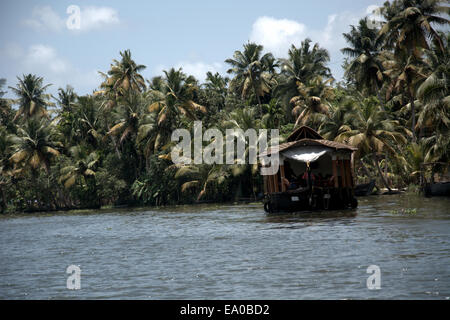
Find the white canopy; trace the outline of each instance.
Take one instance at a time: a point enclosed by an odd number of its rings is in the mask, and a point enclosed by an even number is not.
[[[313,162],[317,160],[322,156],[332,150],[331,148],[322,147],[318,146],[301,146],[303,147],[298,147],[286,150],[281,152],[284,157],[298,161],[305,162]]]

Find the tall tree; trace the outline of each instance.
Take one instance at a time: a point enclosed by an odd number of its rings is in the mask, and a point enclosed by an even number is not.
[[[77,181],[86,187],[87,194],[84,196],[87,198],[90,205],[98,205],[100,200],[97,195],[96,178],[95,180],[96,171],[100,161],[100,157],[96,151],[89,152],[87,149],[78,145],[70,148],[69,150],[71,157],[71,163],[60,170],[61,177],[60,175],[59,181],[64,184],[64,188],[70,188],[77,183]]]
[[[177,70],[172,68],[168,71],[164,71],[165,78],[159,78],[152,80],[152,85],[149,91],[149,99],[153,101],[149,107],[149,111],[157,114],[158,127],[161,128],[155,143],[155,150],[166,143],[172,131],[183,116],[189,119],[193,120],[197,118],[196,112],[205,113],[207,108],[194,101],[196,92],[198,88],[197,82],[194,78],[183,73],[181,69]]]
[[[301,44],[299,48],[292,45],[288,52],[288,59],[279,59],[281,68],[280,74],[282,79],[278,89],[283,95],[287,95],[289,99],[296,94],[297,87],[299,82],[304,84],[318,76],[325,78],[331,77],[331,73],[327,65],[330,59],[328,51],[325,49],[320,47],[318,43],[315,43],[311,48],[311,40],[307,37]]]
[[[318,43],[316,43],[311,47],[311,40],[307,37],[301,44],[299,48],[292,45],[288,52],[288,59],[279,59],[281,68],[280,69],[279,82],[275,90],[275,94],[281,98],[286,109],[285,113],[288,118],[290,114],[289,102],[293,97],[298,95],[298,86],[301,84],[305,85],[307,83],[317,76],[321,76],[323,78],[330,78],[331,74],[330,69],[326,66],[330,59],[328,51],[325,49],[320,47]]]
[[[450,34],[447,34],[445,41],[445,52],[441,51],[437,43],[433,44],[430,50],[425,51],[425,57],[426,68],[429,74],[417,90],[417,96],[421,105],[421,109],[419,113],[417,124],[418,128],[429,128],[429,131],[435,131],[444,132],[450,130],[450,51],[448,47],[448,43],[450,39]]]
[[[0,213],[3,213],[7,208],[7,203],[6,190],[8,186],[11,182],[11,178],[12,174],[11,167],[9,160],[10,152],[10,143],[8,137],[8,132],[5,126],[0,125]]]
[[[349,45],[340,51],[351,58],[345,71],[346,77],[354,78],[357,89],[362,90],[366,90],[369,95],[376,94],[383,107],[383,100],[381,99],[380,90],[383,83],[383,69],[382,64],[378,56],[382,49],[383,43],[383,38],[378,36],[378,29],[368,26],[367,17],[360,20],[357,27],[352,25],[349,33],[342,34]]]
[[[107,74],[101,73],[105,78],[105,80],[102,87],[108,90],[113,91],[119,95],[124,95],[129,89],[141,92],[146,89],[145,81],[140,72],[146,68],[146,66],[137,64],[131,57],[131,50],[125,50],[124,52],[120,52],[121,57],[120,61],[114,59]]]
[[[234,52],[233,59],[227,59],[224,61],[232,67],[227,72],[235,75],[230,84],[231,88],[241,95],[242,98],[248,98],[251,91],[252,91],[256,98],[261,112],[262,113],[261,97],[270,91],[271,86],[270,81],[272,78],[271,72],[273,72],[276,66],[274,56],[270,53],[262,54],[263,46],[250,42],[244,45],[244,49],[242,52],[238,50]]]
[[[379,156],[386,152],[396,158],[397,154],[398,146],[407,143],[404,134],[408,132],[400,124],[397,120],[393,120],[388,118],[385,111],[383,111],[377,103],[369,99],[365,99],[361,104],[361,108],[355,109],[352,122],[348,128],[336,137],[336,141],[349,144],[358,148],[355,154],[356,159],[360,159],[365,156],[371,156],[374,164],[384,185],[391,191],[390,187],[382,173],[379,164]]]
[[[3,97],[6,93],[6,91],[2,91],[3,86],[6,84],[6,79],[0,79],[0,125],[8,126],[11,127],[13,126],[10,120],[12,117],[12,110],[11,106],[14,102],[10,99],[3,98]]]
[[[68,85],[67,85],[65,89],[61,88],[58,89],[58,98],[55,98],[61,108],[60,113],[65,112],[71,112],[75,103],[77,98],[77,94],[74,92],[74,88]]]
[[[279,128],[281,123],[284,116],[283,108],[282,107],[280,103],[276,98],[272,98],[269,102],[268,104],[264,104],[263,106],[265,110],[265,113],[261,120],[262,123],[265,128],[270,129]]]
[[[47,116],[47,112],[46,110],[47,106],[52,104],[49,101],[50,95],[45,93],[46,90],[51,84],[43,85],[43,78],[32,74],[23,75],[22,79],[18,78],[18,84],[14,87],[8,87],[14,92],[18,98],[17,102],[19,106],[19,108],[13,120],[16,121],[21,115],[26,120],[34,116],[38,117]]]
[[[138,131],[139,125],[139,120],[141,117],[144,109],[145,101],[141,93],[136,92],[129,92],[120,99],[119,108],[115,111],[115,116],[117,119],[114,126],[108,131],[107,135],[112,135],[116,136],[120,135],[119,143],[122,144],[125,139],[130,136],[136,136]]]
[[[332,78],[323,81],[322,76],[318,76],[304,84],[300,82],[297,87],[298,95],[293,97],[290,102],[293,106],[292,112],[296,119],[295,126],[302,125],[309,125],[313,127],[317,130],[322,119],[317,119],[317,115],[324,115],[328,114],[330,103],[334,96],[334,90],[330,85],[333,80]]]
[[[25,125],[18,128],[18,134],[9,136],[12,143],[13,153],[10,159],[15,165],[17,170],[29,169],[36,170],[39,168],[43,168],[47,174],[49,174],[50,164],[50,160],[54,157],[59,156],[60,152],[57,150],[62,147],[62,145],[59,140],[53,126],[49,124],[48,119],[38,119],[34,118],[27,121]]]
[[[75,145],[73,144],[87,143],[94,147],[98,147],[104,132],[101,125],[99,107],[100,102],[98,97],[89,95],[78,97],[76,102],[73,106],[72,112],[63,114],[61,126],[66,126],[64,130],[68,133],[70,144]]]
[[[408,55],[414,54],[418,59],[421,55],[420,48],[429,49],[429,47],[427,39],[433,39],[437,41],[442,51],[444,51],[444,45],[435,27],[448,25],[450,21],[441,15],[449,15],[449,7],[443,4],[443,0],[396,0],[391,4],[386,2],[382,11],[388,13],[384,16],[389,19],[383,26],[380,31],[380,35],[386,37],[387,43],[394,46],[396,53],[400,51],[406,51]]]
[[[207,75],[205,83],[203,85],[206,96],[208,101],[212,104],[217,106],[217,111],[224,110],[225,104],[228,88],[229,78],[221,76],[217,71],[214,75],[208,71],[206,75]]]
[[[391,97],[394,92],[405,95],[410,104],[406,106],[411,112],[411,128],[413,141],[416,141],[416,111],[415,107],[416,91],[418,87],[425,77],[423,73],[423,61],[413,55],[409,56],[403,51],[402,53],[396,56],[388,52],[383,52],[383,65],[385,69],[384,73],[391,79],[387,86],[387,100]]]
[[[327,117],[325,117],[321,124],[319,128],[319,133],[326,139],[330,140],[334,140],[338,135],[344,131],[348,130],[350,124],[358,104],[357,99],[351,96],[348,96],[338,103],[334,103],[330,104],[330,109]]]

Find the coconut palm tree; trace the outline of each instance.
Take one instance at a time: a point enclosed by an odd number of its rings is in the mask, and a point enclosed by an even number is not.
[[[108,91],[112,91],[120,95],[124,95],[127,91],[132,90],[142,92],[146,89],[145,81],[140,72],[146,68],[146,66],[137,64],[131,57],[131,50],[125,50],[124,52],[120,52],[121,57],[120,61],[114,59],[109,71],[106,74],[101,72],[100,73],[105,79],[101,87]]]
[[[141,93],[133,92],[128,92],[125,96],[120,99],[119,107],[116,112],[117,120],[115,125],[110,129],[105,137],[109,135],[120,136],[119,142],[121,145],[127,137],[134,136],[137,134],[139,126],[139,120],[144,109],[146,103]]]
[[[146,160],[146,168],[150,167],[149,166],[149,162],[150,157],[156,149],[155,142],[156,144],[156,139],[158,135],[158,127],[155,113],[146,114],[140,118],[138,131],[136,139],[136,146],[141,152],[144,156]]]
[[[270,91],[271,87],[271,82],[274,69],[277,65],[273,56],[270,52],[263,55],[262,56],[263,46],[249,42],[244,45],[244,49],[242,52],[238,50],[235,52],[232,59],[227,59],[224,61],[232,67],[226,72],[236,76],[231,81],[230,86],[232,90],[236,92],[244,99],[248,98],[252,90],[257,100],[260,109],[261,111],[261,97]]]
[[[256,145],[248,144],[244,133],[248,130],[255,130],[261,127],[261,120],[256,117],[257,112],[255,107],[245,107],[243,108],[238,108],[231,112],[221,125],[222,129],[234,129],[234,137],[238,142],[245,146],[244,153],[244,159],[249,159],[251,153],[256,154],[257,152],[256,147],[261,145],[261,142],[265,141],[271,143],[268,138],[266,133],[263,131],[258,132],[256,137]],[[241,164],[235,160],[235,164],[230,166],[231,174],[235,177],[241,177],[245,175],[251,178],[253,196],[256,198],[255,189],[255,181],[257,177],[258,169],[258,165],[257,160],[253,165],[246,161],[245,164]],[[229,157],[227,153],[225,157]]]
[[[330,107],[330,102],[334,97],[334,90],[330,85],[334,79],[331,78],[324,81],[320,75],[311,80],[306,84],[299,82],[297,87],[298,95],[291,98],[290,102],[293,107],[292,112],[296,119],[295,126],[304,125],[308,125],[314,128],[318,129],[319,124],[317,120],[321,121],[323,120],[320,114],[327,115]]]
[[[435,42],[430,50],[425,50],[425,55],[426,69],[430,72],[428,76],[417,89],[417,96],[421,105],[417,125],[420,128],[429,128],[431,132],[434,131],[444,132],[449,130],[450,126],[450,75],[450,52],[448,46],[448,42],[450,39],[450,34],[447,34],[445,41],[445,50],[443,53]]]
[[[327,50],[320,47],[317,42],[311,47],[311,39],[307,38],[301,42],[299,49],[293,45],[292,45],[288,52],[288,59],[280,59],[281,70],[281,74],[286,76],[290,80],[299,81],[305,83],[317,76],[321,76],[325,78],[331,77],[331,72],[327,65],[330,60],[329,54]]]
[[[3,114],[8,112],[10,107],[8,102],[6,98],[5,100],[3,97],[6,93],[6,91],[2,91],[3,86],[6,84],[6,79],[2,78],[1,80],[0,78],[0,114]]]
[[[2,91],[3,85],[4,87],[6,83],[6,79],[4,78],[0,78],[0,98],[3,97],[6,93],[6,91]]]
[[[354,78],[356,86],[358,90],[366,90],[368,94],[376,94],[383,107],[383,100],[381,99],[380,90],[383,83],[383,67],[379,57],[383,44],[383,38],[378,36],[378,29],[367,26],[367,17],[360,20],[357,27],[352,25],[350,33],[344,33],[343,35],[349,46],[341,49],[342,53],[354,60],[349,61],[345,73],[346,77]]]
[[[425,161],[425,157],[426,153],[425,146],[423,142],[415,143],[413,142],[406,147],[406,160],[407,166],[405,171],[409,173],[409,176],[414,178],[414,179],[419,181],[419,185],[423,185],[424,181],[424,174],[422,168],[422,166]]]
[[[321,124],[319,128],[319,133],[326,139],[330,140],[334,140],[338,135],[344,131],[348,130],[350,124],[357,105],[356,99],[350,96],[348,96],[342,101],[338,104],[330,104],[328,116],[324,117],[324,120]]]
[[[418,87],[425,78],[426,77],[422,70],[424,65],[422,60],[418,59],[413,55],[407,56],[405,52],[400,53],[396,58],[392,53],[387,52],[383,52],[383,65],[385,69],[384,74],[389,77],[390,80],[387,86],[386,96],[388,100],[395,91],[401,95],[406,95],[407,100],[409,100],[409,104],[405,107],[411,111],[411,128],[413,141],[416,141],[416,136],[415,132],[416,126],[416,118],[415,101],[416,91]]]
[[[217,110],[219,111],[224,109],[225,105],[226,97],[228,89],[229,77],[222,77],[217,71],[214,75],[210,72],[207,72],[206,80],[203,86],[205,90],[205,93],[208,98],[208,101],[211,101],[213,105],[217,105]]]
[[[3,166],[4,165],[0,165],[0,198],[1,196],[0,203],[0,213],[4,213],[7,207],[6,187],[10,182],[10,172],[7,172]]]
[[[7,127],[0,125],[0,198],[0,213],[3,213],[6,209],[7,205],[6,190],[7,186],[10,184],[11,180],[12,173],[11,168],[9,161],[10,152],[10,143],[8,137],[7,139],[8,134]]]
[[[99,156],[97,152],[93,151],[88,154],[87,150],[79,145],[70,148],[69,152],[73,160],[73,164],[67,166],[62,168],[60,174],[61,172],[60,182],[64,183],[65,188],[69,188],[73,186],[79,178],[83,178],[86,180],[90,178],[95,177],[95,171],[99,163]]]
[[[203,85],[206,89],[210,90],[215,91],[221,94],[226,94],[227,90],[227,86],[229,82],[229,77],[225,77],[221,76],[217,71],[215,74],[211,74],[213,73],[209,71],[206,74],[206,79],[204,84]]]
[[[157,124],[160,130],[155,142],[156,149],[165,144],[173,130],[182,117],[192,120],[197,119],[196,112],[206,113],[206,108],[194,101],[198,86],[195,78],[186,76],[181,69],[177,70],[172,68],[168,71],[164,71],[165,77],[152,80],[152,84],[148,93],[149,98],[152,102],[148,108],[149,111],[157,114]]]
[[[60,113],[65,112],[71,112],[75,103],[77,98],[77,94],[74,91],[73,87],[67,85],[65,89],[61,88],[58,89],[58,98],[54,98],[58,103],[60,107],[61,108]]]
[[[423,139],[423,142],[427,151],[425,157],[425,162],[437,162],[450,163],[450,131],[442,132],[437,131],[432,135]]]
[[[328,51],[324,48],[320,48],[318,42],[311,47],[311,40],[307,37],[301,44],[299,48],[292,45],[288,53],[288,59],[279,59],[281,68],[279,84],[276,89],[277,95],[283,97],[287,105],[290,99],[298,94],[297,89],[300,83],[306,84],[307,83],[317,76],[321,76],[323,78],[330,78],[331,74],[330,69],[326,66],[330,59]]]
[[[47,116],[47,113],[46,109],[48,105],[52,105],[49,101],[50,95],[45,93],[46,90],[51,84],[43,85],[43,78],[32,74],[27,75],[23,75],[22,79],[18,78],[18,84],[14,87],[8,87],[14,92],[18,98],[17,101],[19,108],[13,120],[16,121],[21,115],[26,120],[32,117],[38,117]]]
[[[385,68],[384,74],[389,77],[386,87],[386,100],[392,99],[392,101],[402,101],[404,105],[402,106],[401,113],[410,112],[411,116],[410,118],[411,128],[413,135],[413,141],[416,141],[416,123],[417,119],[416,110],[417,98],[416,96],[417,90],[420,85],[426,78],[425,62],[421,59],[417,59],[414,55],[407,56],[405,52],[402,52],[395,56],[394,54],[386,51],[382,53],[383,65]]]
[[[60,152],[57,150],[63,146],[58,139],[54,128],[47,119],[35,119],[28,119],[24,126],[19,127],[17,135],[11,135],[10,138],[12,145],[13,152],[10,159],[14,164],[17,171],[30,168],[35,171],[39,168],[43,168],[47,174],[49,174],[50,162],[52,158],[59,156]]]
[[[381,171],[379,164],[379,157],[384,153],[390,154],[393,158],[397,158],[397,147],[406,143],[405,134],[410,134],[405,128],[401,126],[398,120],[393,120],[388,118],[386,112],[382,110],[378,103],[372,99],[365,99],[361,104],[361,108],[354,109],[353,120],[350,126],[343,132],[336,137],[335,141],[346,143],[359,149],[355,153],[356,159],[360,159],[366,155],[370,155],[382,181],[386,188],[391,189]]]
[[[0,125],[9,126],[7,127],[12,127],[12,123],[11,123],[10,119],[12,116],[12,110],[11,106],[14,102],[10,99],[6,99],[2,97],[6,94],[6,91],[2,91],[3,86],[6,84],[6,79],[0,79]]]
[[[87,194],[85,197],[87,201],[90,205],[99,205],[99,199],[97,195],[97,189],[95,175],[99,164],[100,158],[96,151],[89,152],[87,149],[79,145],[70,148],[69,151],[72,160],[70,164],[61,168],[59,182],[64,184],[65,189],[70,188],[78,182],[85,187]]]
[[[274,129],[279,128],[284,117],[284,111],[279,100],[275,98],[272,98],[269,102],[268,104],[263,104],[264,115],[261,120],[262,127],[266,128],[267,129]]]
[[[65,126],[70,139],[68,140],[73,144],[78,144],[83,142],[87,142],[93,147],[98,147],[99,142],[102,140],[103,136],[102,127],[101,128],[99,106],[100,102],[98,97],[88,95],[78,97],[76,102],[72,106],[72,112],[65,113],[60,124],[61,126]]]
[[[181,182],[181,192],[184,193],[194,190],[198,192],[196,200],[199,201],[203,197],[207,196],[212,190],[211,185],[216,183],[216,184],[220,185],[225,182],[230,173],[225,166],[217,164],[210,165],[204,164],[199,165],[179,165],[175,174],[175,179]]]
[[[444,51],[444,46],[437,31],[435,30],[436,26],[443,26],[448,25],[450,21],[441,15],[449,15],[448,6],[445,6],[441,0],[397,0],[390,4],[386,4],[382,10],[389,13],[389,20],[382,27],[379,34],[386,37],[388,45],[394,45],[396,53],[404,50],[408,55],[414,55],[418,59],[421,55],[420,48],[429,49],[427,39],[433,39],[437,41],[442,51]],[[392,10],[387,9],[392,6]]]

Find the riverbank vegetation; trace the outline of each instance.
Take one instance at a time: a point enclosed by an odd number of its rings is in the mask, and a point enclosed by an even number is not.
[[[193,129],[194,120],[202,120],[204,128],[216,128],[225,133],[226,128],[278,128],[284,138],[297,126],[307,125],[319,132],[324,138],[357,146],[354,164],[358,183],[377,178],[377,186],[391,189],[424,184],[424,163],[437,162],[443,164],[432,168],[444,172],[450,160],[450,112],[449,77],[450,73],[448,19],[449,7],[438,1],[397,0],[380,7],[384,22],[375,25],[365,17],[344,34],[347,44],[342,50],[346,57],[344,64],[345,76],[343,81],[335,81],[329,69],[329,53],[319,44],[307,39],[297,46],[293,44],[284,60],[274,56],[256,43],[246,43],[225,61],[229,68],[227,76],[209,73],[203,83],[179,69],[172,68],[151,79],[144,79],[141,73],[146,67],[134,60],[129,50],[124,50],[102,75],[104,80],[90,95],[78,95],[72,87],[59,88],[57,96],[48,95],[48,83],[38,75],[28,74],[19,76],[14,86],[6,87],[4,79],[0,84],[0,200],[2,212],[97,207],[104,205],[159,205],[189,203],[200,201],[228,201],[240,198],[255,198],[262,193],[262,180],[255,165],[174,165],[170,159],[171,135],[176,128]],[[8,91],[17,96],[14,100],[3,98]]]

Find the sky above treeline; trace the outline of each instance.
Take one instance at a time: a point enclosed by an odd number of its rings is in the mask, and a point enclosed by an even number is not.
[[[46,1],[2,0],[0,6],[0,78],[7,78],[7,86],[15,86],[19,75],[31,73],[44,77],[44,82],[53,84],[48,91],[55,95],[59,87],[73,86],[78,94],[89,94],[98,87],[102,79],[98,71],[107,72],[113,59],[120,59],[119,52],[130,48],[134,61],[147,67],[142,73],[147,80],[174,66],[203,81],[207,71],[218,72],[225,75],[228,67],[223,60],[232,57],[235,50],[241,50],[244,43],[251,41],[263,45],[266,52],[270,51],[278,58],[286,57],[291,44],[298,46],[307,36],[329,51],[331,59],[329,65],[336,80],[341,80],[343,75],[342,65],[343,59],[340,49],[346,46],[342,33],[350,31],[349,26],[358,24],[359,19],[369,15],[375,7],[382,5],[383,1],[374,0],[268,1],[264,0],[252,1],[233,0],[221,1],[202,0],[194,1]],[[71,5],[80,8],[79,20],[73,20],[73,11],[67,10]],[[10,91],[7,96],[12,97]]]

